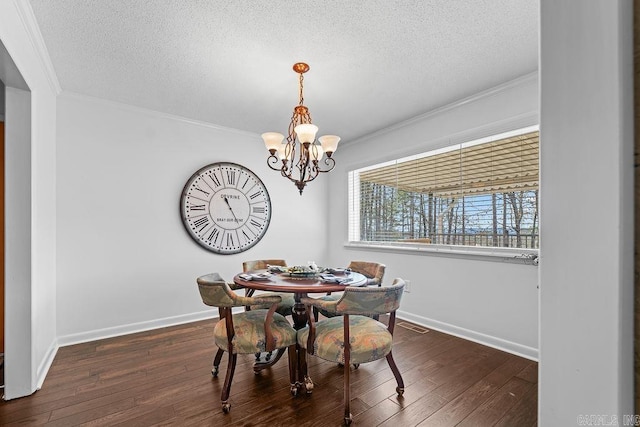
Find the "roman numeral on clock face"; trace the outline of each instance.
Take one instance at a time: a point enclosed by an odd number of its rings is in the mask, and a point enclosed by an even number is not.
[[[227,182],[228,184],[233,186],[235,185],[236,177],[236,172],[234,171],[226,171],[227,178]]]
[[[220,233],[220,229],[213,227],[213,228],[206,238],[209,242],[211,242],[215,243]]]
[[[247,178],[241,188],[244,189],[247,185],[250,179],[250,177],[247,177]]]
[[[217,176],[216,177],[215,172],[212,172],[209,176],[215,187],[217,187],[221,186],[221,183]]]
[[[208,197],[210,194],[210,192],[204,190],[198,186],[196,186],[194,190],[201,192],[201,193],[205,195],[204,196]]]
[[[205,216],[193,221],[194,228],[200,231],[204,230],[207,227],[209,223],[209,217]]]

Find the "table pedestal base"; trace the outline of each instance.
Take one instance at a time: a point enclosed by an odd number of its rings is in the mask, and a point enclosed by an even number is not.
[[[296,330],[299,330],[303,328],[307,325],[307,319],[306,306],[298,301],[297,300],[292,309],[293,328]],[[295,299],[298,300],[298,298]]]

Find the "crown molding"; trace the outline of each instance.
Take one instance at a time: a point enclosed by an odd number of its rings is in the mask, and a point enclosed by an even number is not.
[[[59,99],[69,99],[90,102],[146,115],[193,125],[255,138],[259,138],[259,134],[234,128],[226,127],[177,115],[137,106],[117,101],[110,100],[80,93],[68,91],[62,91],[59,95]]]
[[[395,131],[413,124],[444,113],[470,103],[496,95],[506,90],[519,86],[524,83],[538,79],[539,75],[537,69],[536,71],[523,75],[514,79],[464,98],[421,114],[358,138],[347,143],[350,145],[354,145],[391,132]]]
[[[28,0],[14,0],[14,5],[28,36],[31,43],[35,51],[49,85],[56,95],[59,95],[62,91],[61,87],[56,74],[38,24],[30,4]]]

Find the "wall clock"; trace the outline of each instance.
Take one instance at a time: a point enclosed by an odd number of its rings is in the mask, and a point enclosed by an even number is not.
[[[180,201],[180,208],[183,224],[192,238],[203,247],[218,254],[233,254],[247,250],[259,242],[266,233],[271,217],[271,204],[269,194],[263,182],[250,170],[236,163],[218,162],[203,167],[191,176],[183,189]]]

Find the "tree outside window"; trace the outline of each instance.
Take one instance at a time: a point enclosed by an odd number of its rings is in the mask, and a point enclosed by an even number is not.
[[[539,171],[539,135],[537,130],[527,129],[454,146],[350,172],[350,240],[370,242],[394,242],[451,245],[523,248],[535,249],[539,247]]]

